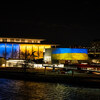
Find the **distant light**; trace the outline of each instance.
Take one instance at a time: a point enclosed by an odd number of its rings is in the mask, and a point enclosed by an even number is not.
[[[62,67],[63,69],[64,65],[65,64],[54,64],[56,68],[57,67]]]
[[[5,67],[5,64],[2,64],[2,67]]]
[[[24,62],[26,60],[9,60],[6,62],[16,62],[14,63],[18,62],[22,62],[20,61]]]
[[[43,68],[42,64],[34,64],[34,68]]]

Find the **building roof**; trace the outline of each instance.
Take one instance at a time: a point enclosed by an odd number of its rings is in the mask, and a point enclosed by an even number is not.
[[[53,42],[51,42],[45,39],[41,38],[43,36],[39,36],[32,34],[30,34],[26,35],[28,34],[18,33],[0,33],[0,38],[19,38],[24,39],[22,38],[27,39],[34,39],[35,41],[35,39],[43,42],[40,43],[45,45],[49,45],[56,46],[54,45],[59,46],[58,42],[57,44]],[[38,43],[33,43],[36,44]],[[12,43],[13,43],[13,42],[12,41]],[[30,44],[31,44],[31,43],[30,42]]]
[[[31,33],[27,34],[23,33],[0,33],[0,37],[5,38],[5,37],[8,38],[20,38],[33,39],[42,39],[41,36],[37,36],[37,35]]]

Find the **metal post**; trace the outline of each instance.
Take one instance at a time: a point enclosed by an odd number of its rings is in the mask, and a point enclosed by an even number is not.
[[[19,60],[20,58],[20,43],[19,45]]]

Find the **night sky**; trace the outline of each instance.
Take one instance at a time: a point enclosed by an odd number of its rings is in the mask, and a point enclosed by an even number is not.
[[[89,44],[89,42],[95,39],[100,39],[100,8],[99,3],[95,2],[85,1],[81,2],[67,2],[62,8],[59,4],[57,7],[51,7],[47,5],[49,7],[42,7],[33,5],[33,4],[25,2],[21,4],[0,4],[0,38],[1,36],[10,37],[17,37],[36,38],[40,38],[47,39],[47,42],[52,43],[58,43],[65,47],[71,45],[85,45]]]

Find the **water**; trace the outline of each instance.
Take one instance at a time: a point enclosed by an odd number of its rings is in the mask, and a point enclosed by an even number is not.
[[[76,87],[70,86],[66,84],[52,83],[44,83],[24,81],[16,80],[4,79],[0,79],[0,100],[100,100],[100,89],[92,88],[88,88]]]

